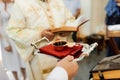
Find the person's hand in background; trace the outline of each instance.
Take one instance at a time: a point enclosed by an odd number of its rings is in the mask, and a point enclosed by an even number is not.
[[[120,0],[114,0],[118,3],[120,3]]]
[[[118,6],[120,6],[120,0],[115,0]]]
[[[7,46],[6,48],[5,46],[5,50],[9,52],[12,52],[12,50],[11,46]]]

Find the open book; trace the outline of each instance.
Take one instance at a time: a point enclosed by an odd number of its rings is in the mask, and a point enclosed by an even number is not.
[[[84,16],[80,16],[73,22],[69,22],[65,24],[67,25],[57,28],[55,28],[51,29],[51,32],[55,32],[64,31],[72,31],[73,32],[78,31],[79,27],[83,25],[84,24],[90,20]]]

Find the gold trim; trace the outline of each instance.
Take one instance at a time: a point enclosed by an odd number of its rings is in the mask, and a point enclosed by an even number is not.
[[[52,17],[50,8],[49,4],[49,0],[45,0],[45,4],[46,8],[44,6],[43,2],[40,1],[40,6],[41,4],[42,8],[44,11],[49,21],[49,23],[50,27],[54,28],[54,24],[53,17]],[[48,16],[48,14],[49,12],[51,16]],[[44,0],[42,0],[42,1],[43,1]],[[47,2],[46,3],[46,1],[47,1]]]

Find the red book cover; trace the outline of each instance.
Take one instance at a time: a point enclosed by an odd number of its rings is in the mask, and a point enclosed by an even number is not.
[[[41,53],[51,55],[59,58],[63,58],[68,55],[72,55],[76,58],[80,56],[81,52],[81,51],[83,47],[82,45],[78,44],[72,47],[68,47],[66,46],[64,50],[59,51],[55,50],[54,46],[51,44],[48,45],[40,48],[39,49],[39,50]]]

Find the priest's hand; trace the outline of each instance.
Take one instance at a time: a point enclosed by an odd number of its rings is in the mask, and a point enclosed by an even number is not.
[[[47,30],[43,30],[41,33],[41,37],[45,37],[51,41],[52,39],[53,41],[54,35],[50,30],[51,29],[45,29]]]

